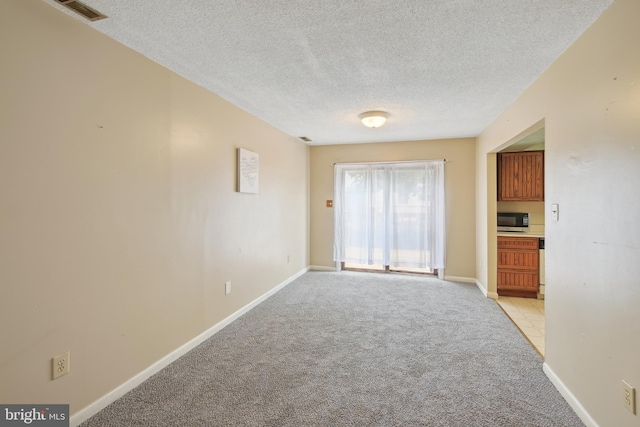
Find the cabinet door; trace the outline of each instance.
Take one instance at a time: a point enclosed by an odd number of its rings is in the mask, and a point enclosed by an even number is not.
[[[539,267],[539,250],[532,251],[528,250],[502,250],[498,249],[498,269],[523,270],[534,271],[538,271]]]
[[[498,236],[497,280],[498,294],[502,296],[519,296],[536,297],[539,285],[539,261],[538,238],[526,237],[512,237]]]
[[[521,291],[536,296],[539,284],[539,276],[537,271],[535,272],[531,271],[527,272],[506,270],[498,270],[497,278],[498,294],[501,295],[507,295],[506,291]],[[512,295],[516,297],[520,295]],[[520,296],[525,296],[524,293]]]
[[[498,153],[498,201],[544,201],[544,151],[532,151],[528,152]]]
[[[497,243],[498,249],[525,249],[538,251],[539,247],[539,239],[536,237],[516,237],[498,236]]]

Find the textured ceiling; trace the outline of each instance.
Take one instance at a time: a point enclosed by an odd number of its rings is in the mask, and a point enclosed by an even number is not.
[[[521,93],[611,4],[613,0],[406,0],[399,1],[297,0],[81,0],[86,4],[107,15],[108,19],[87,24],[207,89],[292,136],[307,136],[316,144],[415,140],[476,136]],[[390,113],[387,125],[377,129],[367,129],[359,122],[358,113],[379,108]],[[42,0],[65,11],[53,0]]]

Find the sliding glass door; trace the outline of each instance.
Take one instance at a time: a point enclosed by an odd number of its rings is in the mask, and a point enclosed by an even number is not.
[[[334,246],[334,261],[387,269],[427,269],[431,271],[444,267],[444,161],[343,164],[336,164],[334,174],[334,223],[335,227]]]

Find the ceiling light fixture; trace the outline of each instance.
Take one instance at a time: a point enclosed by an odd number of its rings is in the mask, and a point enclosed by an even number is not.
[[[382,111],[369,111],[363,113],[359,115],[359,117],[364,125],[370,128],[376,128],[382,126],[386,121],[389,116],[389,113]]]

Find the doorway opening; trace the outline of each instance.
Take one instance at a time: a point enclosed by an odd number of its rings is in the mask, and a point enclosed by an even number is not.
[[[488,257],[489,265],[494,266],[494,275],[489,275],[489,286],[495,286],[497,299],[497,303],[544,359],[546,334],[544,293],[545,289],[545,259],[544,252],[545,224],[545,201],[523,191],[534,174],[532,170],[528,170],[528,164],[523,160],[513,171],[497,162],[499,155],[506,153],[518,159],[518,153],[545,152],[545,120],[541,120],[498,148],[495,154],[489,154],[487,158],[488,174],[497,177],[495,181],[489,181],[488,192],[488,215],[494,217],[499,212],[516,212],[527,213],[529,218],[529,227],[527,231],[514,233],[502,232],[490,227],[488,234],[490,244],[496,243],[496,255]],[[521,193],[513,196],[507,192],[498,191],[506,185],[518,185]],[[524,247],[526,239],[538,238],[538,242],[528,250]],[[530,297],[526,298],[511,295],[522,295],[522,291]],[[522,281],[528,275],[532,279],[528,281]],[[545,158],[543,153],[542,166]],[[505,246],[511,244],[510,249]]]

